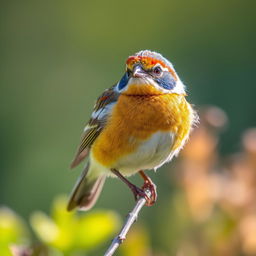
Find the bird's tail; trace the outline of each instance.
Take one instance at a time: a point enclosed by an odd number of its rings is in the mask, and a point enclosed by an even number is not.
[[[70,211],[76,207],[78,207],[82,210],[86,211],[93,207],[97,200],[104,184],[106,176],[104,175],[95,175],[96,172],[90,170],[90,163],[88,163],[85,168],[74,187],[70,197],[67,209]]]

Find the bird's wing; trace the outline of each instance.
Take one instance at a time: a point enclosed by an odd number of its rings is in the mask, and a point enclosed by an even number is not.
[[[94,141],[101,132],[103,128],[104,128],[108,117],[111,112],[114,105],[118,99],[118,98],[120,94],[116,91],[114,90],[114,86],[104,91],[104,92],[97,100],[95,105],[93,111],[91,118],[86,126],[82,135],[82,139],[79,147],[74,159],[71,164],[71,168],[72,168],[78,165],[88,154],[91,146]]]

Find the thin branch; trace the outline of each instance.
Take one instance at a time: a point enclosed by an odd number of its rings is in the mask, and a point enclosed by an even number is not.
[[[132,225],[137,219],[140,211],[145,204],[146,203],[146,199],[143,197],[141,197],[136,203],[135,207],[133,209],[128,215],[126,221],[123,226],[121,230],[117,236],[113,239],[111,244],[108,249],[104,255],[105,256],[110,256],[114,255],[114,254],[117,249],[123,242],[126,238],[126,236],[130,229]],[[147,195],[150,197],[151,194],[150,191],[146,190]]]

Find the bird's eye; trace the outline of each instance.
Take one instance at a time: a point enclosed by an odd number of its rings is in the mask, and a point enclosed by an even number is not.
[[[157,66],[153,68],[153,72],[154,74],[159,76],[160,75],[162,74],[162,70],[160,66]]]

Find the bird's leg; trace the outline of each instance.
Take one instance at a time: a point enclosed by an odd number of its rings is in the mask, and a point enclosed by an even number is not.
[[[142,186],[142,190],[144,191],[148,189],[151,193],[150,201],[148,202],[147,200],[147,205],[150,206],[151,206],[156,202],[157,196],[156,186],[152,181],[143,171],[139,171],[140,176],[141,175],[144,180],[144,185]]]
[[[148,197],[148,196],[144,190],[140,188],[133,184],[121,174],[118,170],[114,169],[111,169],[112,173],[113,173],[118,177],[130,188],[134,195],[136,201],[139,199],[137,198],[143,197],[145,198],[147,202],[146,205],[150,206],[152,201],[152,199]]]

